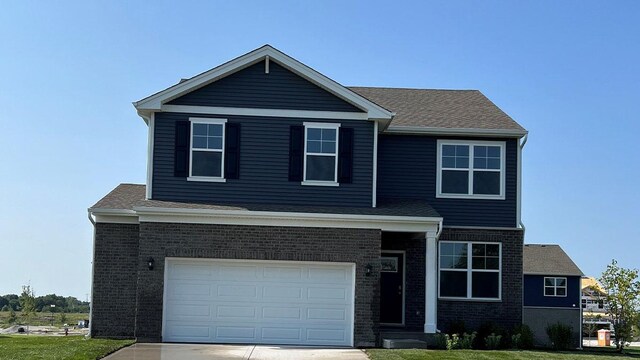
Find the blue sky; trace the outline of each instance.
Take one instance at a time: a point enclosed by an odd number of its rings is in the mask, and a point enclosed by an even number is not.
[[[640,46],[640,1],[535,1],[446,1],[432,2],[318,1],[148,2],[136,1],[72,2],[5,1],[0,17],[0,142],[4,154],[0,187],[0,294],[20,291],[20,285],[30,283],[39,295],[55,292],[84,299],[90,291],[92,227],[87,218],[87,208],[121,182],[144,183],[146,167],[146,127],[130,103],[267,43],[276,47],[344,85],[458,89],[478,89],[531,132],[524,151],[523,212],[527,243],[560,243],[587,275],[599,275],[613,257],[626,267],[640,267],[640,218],[639,163]]]

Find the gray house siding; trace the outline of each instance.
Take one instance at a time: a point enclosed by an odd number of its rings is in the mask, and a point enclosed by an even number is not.
[[[275,61],[270,61],[269,74],[265,73],[265,63],[262,61],[169,102],[170,105],[183,105],[225,107],[259,108],[276,109],[329,111],[362,112],[360,109],[330,93],[279,65]]]
[[[212,116],[241,124],[240,159],[240,172],[239,179],[229,179],[224,183],[187,181],[186,177],[174,177],[175,122],[188,120],[190,116],[195,117],[203,117],[203,115],[176,113],[157,113],[155,119],[155,130],[153,164],[153,199],[172,201],[187,201],[242,204],[262,203],[298,205],[372,206],[373,136],[374,127],[372,121],[343,121],[312,119],[287,119],[271,117],[226,116]],[[354,128],[353,181],[349,184],[341,184],[337,187],[323,186],[305,186],[297,182],[288,182],[289,160],[289,137],[291,125],[302,125],[304,121],[325,122],[340,122],[342,127]]]
[[[506,141],[506,177],[505,200],[454,199],[436,198],[437,148],[437,138],[428,136],[392,135],[383,135],[379,137],[378,156],[378,187],[377,192],[379,197],[412,198],[424,199],[444,217],[444,226],[512,227],[516,227],[517,169],[517,139],[466,139],[477,140]]]

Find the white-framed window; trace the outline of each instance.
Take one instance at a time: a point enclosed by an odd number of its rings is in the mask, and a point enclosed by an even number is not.
[[[304,122],[305,132],[304,139],[304,152],[303,185],[338,186],[337,176],[338,164],[338,136],[340,124],[336,123],[320,123]]]
[[[189,174],[188,180],[193,181],[205,181],[224,182],[224,159],[225,137],[225,129],[226,119],[200,118],[190,118],[191,127],[190,140],[190,151]]]
[[[464,198],[505,199],[505,142],[491,141],[437,140],[437,167],[436,196],[442,198]]]
[[[567,277],[544,277],[544,297],[567,297]]]
[[[494,300],[501,300],[501,243],[473,242],[460,242],[440,241],[439,246],[439,297],[447,299]]]

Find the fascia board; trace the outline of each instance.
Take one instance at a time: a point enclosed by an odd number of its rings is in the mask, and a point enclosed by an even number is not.
[[[470,128],[439,128],[431,127],[409,126],[395,126],[391,125],[383,133],[394,134],[400,134],[437,135],[464,136],[496,137],[510,137],[519,138],[525,136],[529,132],[525,130],[507,129],[492,129]]]

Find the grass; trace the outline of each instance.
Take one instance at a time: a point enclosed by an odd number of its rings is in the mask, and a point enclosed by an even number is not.
[[[66,337],[54,336],[18,335],[4,336],[0,334],[0,360],[20,360],[24,359],[37,360],[41,359],[60,360],[91,360],[100,359],[109,354],[121,348],[133,344],[135,340],[86,339],[82,336],[70,336]]]
[[[517,351],[513,350],[493,351],[465,350],[455,350],[451,351],[441,350],[422,350],[416,349],[398,350],[376,349],[368,349],[367,354],[371,360],[429,360],[433,359],[444,360],[518,360],[532,359],[601,360],[628,358],[640,358],[640,348],[630,348],[625,350],[625,354],[617,354],[614,349],[589,348],[582,351],[559,352],[549,351]]]
[[[38,326],[51,326],[51,312],[36,312],[29,323],[29,325]],[[77,325],[79,320],[89,319],[89,313],[67,313],[65,323],[69,324],[70,326]],[[8,321],[10,312],[6,311],[0,311],[0,328],[5,328],[11,326]],[[60,313],[54,313],[54,317],[53,322],[54,326],[60,326],[64,324],[60,320]],[[24,321],[21,315],[21,312],[16,312],[17,320],[16,324],[24,324]]]

